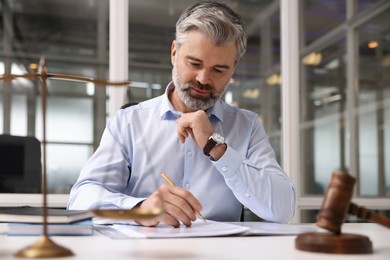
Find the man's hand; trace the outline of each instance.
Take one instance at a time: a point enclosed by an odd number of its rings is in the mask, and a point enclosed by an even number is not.
[[[196,220],[195,210],[197,211],[201,211],[202,207],[200,203],[188,190],[175,186],[168,184],[164,184],[158,189],[148,198],[142,202],[139,206],[141,208],[146,208],[150,209],[154,208],[158,208],[162,209],[165,213],[161,218],[152,220],[142,220],[136,221],[140,224],[146,226],[156,226],[160,221],[172,226],[177,227],[179,226],[181,222],[188,227],[191,226],[192,222]]]
[[[176,120],[177,126],[177,130],[178,136],[181,142],[184,143],[186,138],[190,135],[199,147],[203,150],[203,149],[212,133],[213,133],[213,129],[206,112],[200,110],[195,112],[185,113],[178,119]],[[227,148],[227,144],[219,144],[210,151],[211,157],[215,160],[219,160],[225,152]]]
[[[176,120],[177,126],[177,130],[178,136],[181,142],[184,143],[186,138],[190,135],[201,149],[205,146],[209,138],[213,131],[213,129],[207,115],[204,111],[200,110],[195,112],[185,113],[178,119]]]

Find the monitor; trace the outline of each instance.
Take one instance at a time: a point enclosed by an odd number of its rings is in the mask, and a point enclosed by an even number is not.
[[[0,193],[41,193],[42,182],[41,161],[41,144],[35,137],[25,136],[0,135]]]

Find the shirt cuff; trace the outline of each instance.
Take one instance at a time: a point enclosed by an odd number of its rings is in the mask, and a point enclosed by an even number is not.
[[[124,199],[123,203],[120,204],[122,204],[122,208],[125,209],[131,209],[137,205],[139,203],[147,199],[145,198],[141,198],[129,197],[125,199]]]
[[[214,165],[222,175],[226,178],[230,178],[234,176],[235,176],[241,165],[245,159],[242,155],[228,145],[227,144],[227,148],[223,156],[217,161],[215,161],[211,160]]]

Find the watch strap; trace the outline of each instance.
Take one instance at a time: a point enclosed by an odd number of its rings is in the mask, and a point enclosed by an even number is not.
[[[213,138],[209,138],[207,143],[206,144],[203,149],[203,151],[206,156],[210,156],[210,153],[213,148],[217,145],[217,143]]]

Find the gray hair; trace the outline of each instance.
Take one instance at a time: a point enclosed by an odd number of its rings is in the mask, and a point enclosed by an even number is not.
[[[176,43],[179,48],[184,41],[185,41],[186,35],[189,31],[196,30],[206,36],[217,45],[222,45],[234,41],[236,42],[237,52],[236,63],[246,51],[247,39],[247,35],[244,21],[242,17],[225,4],[214,2],[202,2],[186,8],[179,18],[176,24]]]

